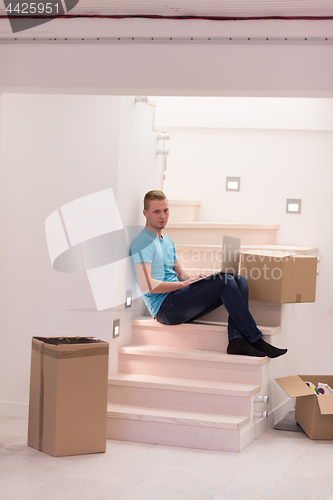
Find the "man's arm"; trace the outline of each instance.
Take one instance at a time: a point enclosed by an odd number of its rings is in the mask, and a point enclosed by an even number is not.
[[[166,293],[181,289],[186,287],[196,278],[187,279],[183,281],[172,281],[172,282],[156,280],[151,277],[151,263],[145,262],[137,263],[135,265],[138,282],[141,292],[146,293]]]
[[[199,273],[194,276],[191,276],[191,274],[183,269],[183,268],[179,261],[178,260],[174,262],[174,269],[178,278],[180,281],[184,281],[190,278],[192,279],[190,280],[195,280],[198,278],[206,276],[202,273]]]
[[[189,273],[185,271],[179,261],[178,260],[174,262],[174,270],[176,273],[177,277],[179,280],[180,281],[184,281],[189,278],[191,277]]]

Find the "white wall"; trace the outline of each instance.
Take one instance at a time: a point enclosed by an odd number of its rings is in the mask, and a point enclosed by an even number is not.
[[[126,229],[129,243],[131,243],[136,235],[144,226],[146,221],[143,215],[143,198],[145,193],[152,189],[162,189],[162,178],[163,160],[161,156],[156,155],[156,150],[159,146],[157,139],[157,131],[152,130],[154,110],[152,106],[142,103],[135,103],[134,97],[121,97],[120,137],[119,144],[119,155],[117,177],[117,203],[122,219],[123,224]],[[142,315],[146,313],[146,309],[141,297],[134,300],[131,309],[126,309],[122,306],[112,308],[113,317],[121,319],[121,338],[113,340],[113,347],[110,352],[110,374],[118,372],[118,352],[117,347],[131,342],[132,336],[131,319]],[[128,290],[138,290],[133,273],[131,262],[129,260],[125,275],[120,270],[115,280],[126,280]]]
[[[244,21],[238,22],[147,20],[64,20],[58,19],[40,27],[15,35],[15,42],[8,20],[0,20],[0,38],[10,36],[14,41],[0,44],[0,93],[64,94],[171,95],[274,96],[333,97],[332,72],[333,44],[278,43],[266,45],[246,42],[227,45],[216,43],[124,43],[116,44],[85,42],[40,42],[37,37],[96,36],[213,36],[263,36],[294,37],[333,36],[333,24],[329,21]],[[4,270],[6,288],[1,294],[2,343],[0,377],[10,382],[0,391],[1,411],[10,414],[24,414],[27,404],[30,339],[44,324],[58,333],[65,323],[67,329],[74,329],[85,313],[59,313],[70,301],[74,309],[94,307],[84,276],[71,277],[55,273],[50,267],[45,247],[38,246],[34,241],[45,242],[41,226],[48,214],[63,203],[106,186],[123,191],[125,185],[119,172],[113,172],[111,159],[108,166],[101,159],[102,171],[91,173],[96,151],[89,140],[80,141],[76,134],[68,153],[76,146],[69,169],[65,170],[62,154],[73,132],[87,126],[84,138],[99,131],[97,124],[106,123],[112,128],[113,119],[107,106],[99,108],[98,117],[93,109],[83,115],[72,112],[83,100],[58,108],[54,99],[50,109],[41,105],[37,111],[27,99],[21,108],[12,96],[3,96],[1,151],[1,207],[7,218],[1,221],[2,234],[11,243],[1,250],[10,263]],[[325,287],[313,310],[311,323],[307,314],[301,316],[306,332],[304,363],[312,358],[312,346],[328,342],[329,321],[333,313]],[[122,214],[125,225],[131,220],[130,210],[139,206],[142,194],[151,187],[150,180],[156,172],[156,185],[161,175],[148,163],[146,174],[140,176],[135,190],[130,192],[133,202]],[[100,323],[96,333],[101,336],[110,323],[107,312],[98,316]],[[129,162],[127,183],[136,172],[137,154],[133,151],[133,161]],[[113,158],[108,148],[110,142],[103,142],[104,158]],[[290,331],[290,342],[300,345],[301,329],[297,337]],[[50,159],[49,150],[55,158],[52,171],[45,168]],[[294,309],[286,308],[286,312],[292,319],[297,314]],[[121,163],[122,142],[120,138],[118,159]],[[46,141],[47,131],[54,136],[54,141]],[[325,276],[326,283],[333,282],[328,271]],[[76,156],[83,143],[84,155]],[[30,42],[20,43],[20,38],[30,38]],[[309,232],[317,231],[312,221]],[[51,116],[56,116],[57,120],[50,123]],[[292,238],[290,230],[284,237]],[[308,336],[315,331],[318,337]]]
[[[274,43],[264,44],[251,42],[226,44],[211,42],[204,43],[194,42],[184,43],[173,41],[161,43],[116,42],[112,43],[80,41],[80,37],[137,37],[244,37],[246,41],[248,37],[333,37],[333,24],[329,21],[254,21],[224,22],[192,20],[103,20],[57,19],[40,27],[13,35],[10,31],[8,20],[2,20],[0,26],[0,37],[11,36],[13,43],[0,43],[0,92],[32,92],[103,93],[163,95],[286,96],[332,96],[332,73],[333,43]],[[57,38],[57,41],[43,43],[38,41],[39,36]],[[62,42],[60,38],[77,36],[78,42]],[[20,43],[21,39],[30,37],[30,42]]]
[[[115,193],[124,226],[130,223],[138,224],[137,207],[123,199],[125,194],[128,200],[136,199],[137,190],[143,195],[150,182],[158,183],[161,178],[161,161],[156,159],[156,132],[152,132],[153,108],[142,105],[133,106],[134,98],[99,96],[6,95],[2,95],[0,151],[0,204],[2,216],[0,226],[3,243],[0,248],[1,270],[0,301],[1,305],[0,396],[0,414],[26,416],[28,407],[31,337],[37,336],[88,335],[110,341],[110,372],[117,372],[117,346],[130,340],[131,334],[129,327],[130,318],[140,310],[142,299],[137,299],[133,309],[118,308],[97,312],[92,292],[85,274],[65,274],[53,270],[48,253],[45,234],[45,220],[55,210],[63,205],[79,198],[111,187]],[[121,336],[117,339],[111,339],[112,320],[121,318]],[[144,151],[140,143],[151,141],[151,150]],[[128,144],[126,127],[133,130]],[[128,274],[128,289],[132,286],[132,275]],[[129,148],[129,154],[124,158],[124,144]],[[138,161],[141,169],[140,176],[136,169]],[[135,138],[135,129],[139,135]]]
[[[241,98],[227,99],[211,99],[207,112],[202,114],[202,103],[195,104],[192,100],[192,128],[184,118],[184,109],[188,104],[179,104],[171,98],[157,98],[158,106],[157,122],[161,119],[170,133],[168,165],[164,189],[169,199],[193,199],[202,201],[200,220],[281,224],[277,243],[318,247],[320,258],[316,303],[288,305],[283,306],[283,329],[280,341],[289,348],[288,361],[278,362],[290,373],[331,373],[331,356],[333,341],[331,324],[333,313],[333,270],[330,259],[333,243],[330,218],[333,211],[332,187],[333,183],[333,144],[332,101],[324,100],[303,100],[301,111],[299,100],[287,99],[254,99],[256,106],[253,120],[260,128],[249,127],[249,118],[254,112],[253,101]],[[302,211],[300,215],[286,213],[286,198],[302,198]],[[225,192],[226,176],[241,176],[241,192]],[[204,129],[196,126],[203,115]],[[184,122],[184,127],[173,127],[174,122],[178,125]],[[224,117],[214,116],[214,109]],[[293,116],[296,107],[299,116]]]
[[[194,128],[247,129],[298,130],[310,130],[333,131],[333,99],[299,98],[244,97],[236,99],[232,97],[217,98],[213,97],[163,97],[159,96],[155,99],[158,103],[156,117],[156,123],[166,124],[170,127]]]

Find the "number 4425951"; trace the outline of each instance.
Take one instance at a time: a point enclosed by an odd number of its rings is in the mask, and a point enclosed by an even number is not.
[[[14,4],[10,3],[6,8],[7,13],[12,14],[28,14],[26,15],[33,14],[59,14],[59,4],[57,3],[53,4],[49,2],[47,3],[20,3],[22,2]]]

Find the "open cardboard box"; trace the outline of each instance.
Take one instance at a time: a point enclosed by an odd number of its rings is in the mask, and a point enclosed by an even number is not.
[[[240,274],[246,277],[249,285],[249,298],[254,299],[282,303],[315,302],[317,267],[317,256],[311,256],[272,250],[255,250],[241,253],[241,267]]]
[[[319,382],[326,383],[332,387],[333,385],[333,375],[298,375],[286,377],[278,378],[276,380],[278,383],[290,397],[296,397],[295,415],[295,419],[306,433],[310,439],[333,439],[333,395],[317,395],[304,383],[307,381],[312,382],[317,388]]]
[[[28,445],[36,449],[56,457],[101,452],[106,452],[107,402],[108,374],[108,361],[109,343],[89,337],[33,337],[32,343],[30,391],[28,434]]]

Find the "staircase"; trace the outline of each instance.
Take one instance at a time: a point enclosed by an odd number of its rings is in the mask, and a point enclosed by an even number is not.
[[[109,377],[108,400],[108,426],[107,435],[110,439],[234,452],[240,450],[267,428],[263,425],[254,433],[255,424],[259,421],[253,418],[254,396],[262,391],[263,371],[269,359],[227,355],[227,314],[223,306],[210,313],[194,322],[173,326],[166,326],[147,316],[132,321],[132,343],[118,348],[119,372]],[[164,233],[171,237],[175,243],[178,257],[184,267],[195,271],[203,269],[208,273],[220,269],[222,234],[240,236],[245,245],[251,245],[251,248],[275,247],[278,226],[197,222],[198,202],[191,203],[187,208],[185,222],[170,222]],[[281,330],[281,305],[268,302],[250,301],[249,307],[267,342]],[[170,202],[171,207],[177,204],[183,209],[185,202]],[[310,249],[298,249],[304,253],[310,253]],[[192,207],[194,220],[190,220]]]

